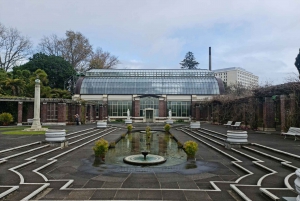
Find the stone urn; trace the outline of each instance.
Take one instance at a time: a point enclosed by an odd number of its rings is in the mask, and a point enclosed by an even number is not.
[[[61,142],[66,140],[66,131],[65,129],[59,130],[52,129],[48,129],[45,134],[45,140],[49,142]]]
[[[103,121],[97,121],[97,127],[95,128],[106,128],[107,126],[107,122]]]

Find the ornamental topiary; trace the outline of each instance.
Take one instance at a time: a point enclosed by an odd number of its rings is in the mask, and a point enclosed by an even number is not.
[[[146,132],[147,133],[151,131],[151,127],[147,126],[145,130]]]
[[[166,124],[164,127],[165,132],[168,133],[169,133],[169,132],[171,128],[170,124]]]
[[[2,122],[4,126],[9,125],[9,123],[13,122],[13,116],[9,113],[4,113],[0,114],[0,122]]]
[[[132,131],[133,127],[131,124],[128,124],[127,127],[129,133]]]
[[[188,141],[184,143],[184,149],[186,153],[188,156],[189,157],[194,157],[196,153],[198,150],[198,144],[196,142],[192,141]]]
[[[106,153],[107,153],[109,146],[109,145],[108,141],[107,141],[102,138],[96,141],[94,146],[93,149],[96,157],[100,157],[104,158]]]

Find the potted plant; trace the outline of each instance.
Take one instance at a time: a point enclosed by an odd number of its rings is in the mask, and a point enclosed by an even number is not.
[[[107,141],[102,138],[96,141],[94,146],[93,147],[94,152],[95,156],[96,157],[102,159],[103,162],[105,159],[105,154],[107,153],[109,146],[109,145],[108,141]]]
[[[198,150],[198,144],[194,141],[188,141],[184,143],[184,149],[187,155],[187,159],[195,159],[195,155]]]
[[[9,113],[3,113],[1,114],[0,115],[0,122],[2,122],[3,126],[7,126],[8,125],[12,122],[13,122],[13,116]]]
[[[170,133],[169,132],[171,128],[170,124],[165,124],[164,129],[166,133]]]
[[[132,124],[129,124],[127,125],[128,133],[132,133],[131,132],[133,128]]]

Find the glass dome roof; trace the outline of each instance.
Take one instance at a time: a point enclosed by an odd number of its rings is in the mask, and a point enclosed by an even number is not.
[[[119,94],[117,95],[126,94],[133,94],[142,95],[147,94],[160,95],[164,94],[185,95],[215,95],[220,94],[219,85],[217,80],[214,76],[214,73],[208,70],[203,70],[199,69],[195,70],[172,69],[166,70],[159,70],[155,69],[151,70],[123,69],[94,69],[87,72],[81,84],[80,94]]]

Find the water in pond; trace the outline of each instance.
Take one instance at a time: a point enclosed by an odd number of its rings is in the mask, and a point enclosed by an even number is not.
[[[170,137],[170,135],[162,132],[158,132],[153,134],[148,138],[145,133],[136,132],[136,133],[129,134],[123,139],[122,139],[117,143],[115,148],[110,149],[106,155],[105,160],[105,164],[112,164],[124,166],[130,166],[122,161],[124,157],[131,155],[141,154],[141,158],[142,156],[141,151],[145,150],[149,150],[150,152],[149,154],[159,155],[164,157],[168,160],[163,164],[157,166],[167,166],[180,164],[187,161],[186,160],[187,157],[186,154],[182,149],[178,149],[176,141]]]

